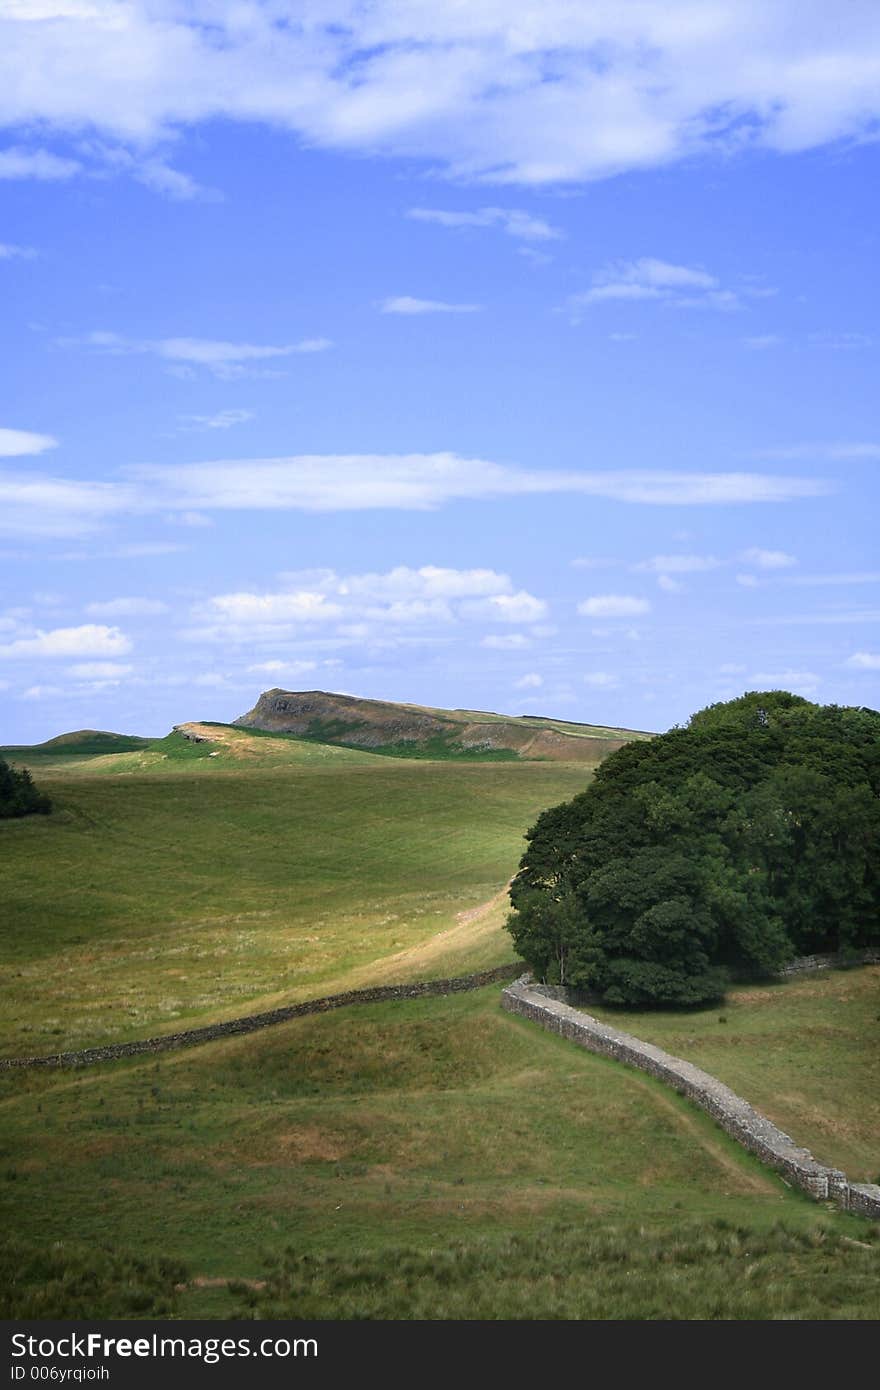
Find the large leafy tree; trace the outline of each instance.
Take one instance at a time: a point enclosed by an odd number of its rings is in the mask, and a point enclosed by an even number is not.
[[[865,946],[880,939],[880,714],[872,710],[817,706],[787,692],[750,692],[737,700],[707,707],[682,727],[647,742],[629,744],[608,758],[585,793],[544,813],[528,834],[529,845],[510,893],[515,910],[507,923],[520,954],[541,978],[593,990],[610,1003],[691,1005],[720,998],[732,970],[766,976],[798,953]]]

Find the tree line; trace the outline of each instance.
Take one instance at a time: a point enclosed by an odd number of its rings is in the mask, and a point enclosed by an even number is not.
[[[544,812],[527,835],[528,845],[510,894],[515,911],[506,923],[519,953],[539,978],[592,991],[609,1004],[693,1006],[721,998],[733,973],[767,977],[797,955],[859,948],[880,943],[880,713],[866,708],[819,706],[784,691],[751,693],[701,710],[685,725],[648,741],[630,743],[605,759],[585,793]]]

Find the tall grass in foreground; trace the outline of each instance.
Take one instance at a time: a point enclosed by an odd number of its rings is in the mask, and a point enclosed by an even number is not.
[[[347,1257],[301,1255],[290,1249],[270,1264],[264,1288],[233,1284],[237,1316],[262,1318],[419,1319],[463,1320],[522,1319],[875,1319],[880,1275],[880,1226],[869,1227],[861,1241],[821,1228],[797,1231],[780,1222],[764,1232],[718,1219],[707,1225],[693,1222],[661,1232],[632,1225],[559,1225],[534,1234],[515,1234],[502,1241],[457,1242],[445,1248],[427,1251],[406,1247]]]

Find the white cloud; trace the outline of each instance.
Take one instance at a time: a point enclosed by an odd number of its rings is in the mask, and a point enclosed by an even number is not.
[[[736,581],[740,586],[748,588],[759,588],[761,581],[755,575],[748,573],[738,573],[736,576]]]
[[[680,581],[673,578],[669,575],[665,573],[660,573],[657,578],[658,587],[665,592],[672,593],[680,593],[686,591],[686,586]]]
[[[524,470],[450,453],[396,455],[311,455],[184,464],[139,466],[124,471],[135,480],[149,484],[149,498],[159,498],[163,508],[248,509],[358,510],[387,507],[423,510],[454,500],[551,493],[569,493],[648,505],[719,505],[781,501],[828,494],[832,486],[822,480],[749,473],[675,473],[659,471],[564,472],[551,470]]]
[[[325,594],[305,591],[286,593],[267,593],[261,594],[242,592],[216,596],[209,600],[208,605],[218,617],[236,624],[258,623],[264,624],[324,622],[342,616],[343,610],[338,604],[327,602]]]
[[[822,575],[809,575],[785,576],[784,583],[791,585],[810,587],[860,585],[880,582],[880,571],[863,571],[859,572],[830,573]]]
[[[35,685],[26,689],[22,694],[21,698],[28,700],[37,700],[62,697],[66,694],[63,689],[59,687],[47,685]]]
[[[795,557],[783,551],[768,550],[754,547],[741,553],[740,560],[757,568],[765,570],[774,570],[794,567],[798,562]]]
[[[738,663],[724,663],[718,667],[720,673],[728,675],[741,674],[745,672],[747,668],[743,665]]]
[[[832,6],[800,0],[735,0],[696,6],[689,0],[633,5],[543,0],[541,6],[474,0],[468,3],[329,0],[297,6],[293,24],[289,4],[201,5],[104,0],[5,0],[0,30],[0,116],[7,126],[79,133],[86,130],[142,148],[206,119],[264,123],[289,131],[306,144],[427,161],[453,176],[487,182],[536,184],[597,178],[755,147],[786,153],[870,137],[878,112],[878,32],[872,4],[850,4],[844,24]]]
[[[516,689],[536,689],[541,687],[544,683],[543,678],[537,673],[532,672],[525,675],[516,681],[514,685]]]
[[[380,311],[384,314],[407,315],[418,315],[438,313],[472,313],[480,311],[483,306],[467,303],[456,303],[405,296],[386,298],[380,305]]]
[[[182,369],[202,368],[220,379],[229,380],[254,374],[253,364],[284,358],[299,354],[312,354],[324,351],[332,346],[331,340],[324,338],[309,338],[281,345],[265,345],[190,337],[180,337],[152,340],[138,340],[105,330],[96,330],[80,338],[60,339],[59,345],[69,347],[82,346],[101,354],[116,356],[148,354]]]
[[[649,600],[631,596],[617,595],[600,595],[587,598],[578,604],[577,611],[582,616],[597,618],[627,618],[648,613],[652,609]]]
[[[168,605],[160,600],[138,597],[121,597],[116,599],[92,602],[86,605],[85,611],[90,617],[152,616],[168,612]]]
[[[292,661],[272,660],[247,666],[249,672],[272,675],[300,675],[316,669],[319,664],[315,661],[304,660]]]
[[[880,653],[872,653],[863,651],[854,653],[848,660],[846,664],[855,668],[863,670],[876,670],[880,671]]]
[[[485,648],[497,650],[521,650],[530,646],[531,642],[525,635],[518,633],[510,634],[492,634],[485,636],[481,639],[480,645]]]
[[[528,242],[543,242],[560,238],[563,234],[546,221],[521,210],[492,207],[485,207],[475,211],[450,211],[438,209],[411,208],[406,215],[415,220],[432,223],[449,228],[475,228],[498,227],[513,238]]]
[[[88,662],[78,664],[69,668],[69,674],[79,679],[96,680],[112,680],[121,678],[132,673],[134,669],[133,665],[110,662]]]
[[[79,482],[31,474],[0,473],[0,534],[43,537],[66,537],[86,534],[95,530],[108,518],[137,506],[136,490],[124,485],[95,482]]]
[[[0,457],[14,457],[39,454],[57,446],[58,441],[52,436],[14,429],[0,428]]]
[[[205,430],[228,429],[236,425],[244,423],[254,418],[254,412],[250,410],[237,408],[227,408],[210,415],[187,415],[181,418],[190,429]]]
[[[678,307],[702,307],[727,310],[737,307],[738,301],[734,293],[722,288],[718,279],[701,268],[678,265],[654,258],[646,257],[635,261],[615,263],[603,268],[594,275],[592,288],[572,296],[568,300],[569,309],[577,316],[578,310],[609,301],[659,301]]]
[[[612,674],[604,671],[596,671],[584,675],[583,679],[584,683],[592,687],[599,688],[615,688],[619,683],[618,678]]]
[[[0,180],[33,179],[48,181],[65,180],[81,172],[83,166],[79,161],[57,156],[43,149],[28,150],[20,147],[8,147],[0,151]]]
[[[546,602],[524,591],[513,594],[500,594],[480,600],[468,601],[461,605],[461,612],[464,617],[484,620],[528,624],[540,622],[547,616],[548,608]]]
[[[132,644],[129,638],[117,628],[98,625],[84,625],[71,628],[61,628],[46,632],[38,631],[34,636],[18,639],[8,644],[0,645],[0,657],[64,657],[113,656],[127,654],[131,649]]]

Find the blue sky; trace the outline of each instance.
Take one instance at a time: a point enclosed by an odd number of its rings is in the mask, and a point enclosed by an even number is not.
[[[755,688],[789,688],[825,703],[880,704],[880,557],[876,543],[878,158],[880,15],[875,4],[776,3],[440,3],[147,0],[0,0],[0,275],[3,370],[0,380],[0,742],[32,742],[78,726],[160,735],[184,719],[234,719],[272,685],[664,729],[707,703]]]

